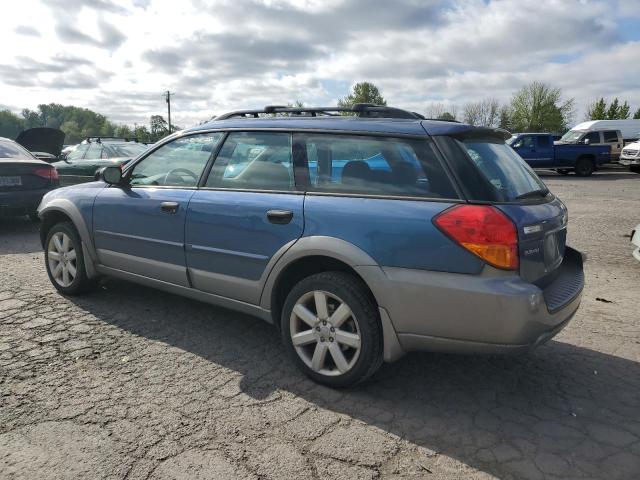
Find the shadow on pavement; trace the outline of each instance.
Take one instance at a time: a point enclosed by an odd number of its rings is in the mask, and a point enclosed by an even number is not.
[[[276,390],[288,391],[324,409],[347,415],[418,445],[457,459],[465,464],[502,478],[542,478],[547,475],[568,478],[633,478],[640,470],[640,363],[553,340],[532,355],[519,357],[459,356],[436,354],[410,354],[394,364],[385,365],[367,384],[348,390],[333,390],[319,386],[303,377],[286,357],[275,329],[261,320],[122,282],[110,281],[100,292],[71,300],[93,315],[128,332],[190,352],[242,375],[240,386],[243,392],[256,399],[265,399]]]
[[[39,224],[33,222],[26,216],[24,217],[0,217],[0,255],[5,254],[17,254],[38,252],[42,251],[38,234],[39,230]]]

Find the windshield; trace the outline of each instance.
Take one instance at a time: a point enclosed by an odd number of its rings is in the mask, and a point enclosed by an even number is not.
[[[147,149],[146,145],[138,143],[132,143],[128,144],[105,144],[105,149],[108,154],[108,158],[129,157],[136,157]]]
[[[30,159],[34,158],[25,150],[17,144],[12,142],[4,141],[0,141],[0,158]]]
[[[560,141],[570,143],[576,143],[583,136],[585,132],[584,131],[576,130],[570,130],[561,137]]]
[[[460,142],[476,166],[497,192],[502,201],[513,201],[526,194],[536,191],[547,191],[546,187],[536,174],[511,147],[502,142],[487,140],[470,139]]]

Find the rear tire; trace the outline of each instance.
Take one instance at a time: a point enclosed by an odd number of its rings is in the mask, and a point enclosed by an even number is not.
[[[281,318],[281,332],[283,342],[288,353],[300,370],[316,382],[334,388],[348,387],[364,381],[376,372],[381,365],[383,352],[382,329],[377,306],[368,289],[358,277],[342,272],[322,272],[305,278],[295,285],[286,299]]]
[[[50,281],[57,290],[66,295],[77,295],[85,292],[93,286],[93,282],[87,277],[86,273],[81,240],[74,225],[70,222],[62,222],[52,226],[47,234],[45,244],[45,264]]]
[[[575,168],[575,172],[577,176],[583,177],[587,177],[591,175],[594,171],[594,166],[593,161],[587,158],[581,158],[577,160]]]

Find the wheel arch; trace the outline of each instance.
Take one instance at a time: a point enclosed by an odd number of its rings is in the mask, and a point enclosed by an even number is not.
[[[282,307],[287,294],[295,283],[308,276],[325,271],[342,271],[352,274],[361,281],[368,289],[374,301],[379,305],[375,290],[372,286],[376,283],[376,279],[371,278],[371,268],[362,269],[363,266],[372,267],[382,275],[382,271],[374,260],[365,252],[353,244],[336,238],[316,236],[317,237],[305,237],[299,240],[280,258],[270,273],[265,283],[261,297],[261,307],[271,311],[273,322],[278,327]]]

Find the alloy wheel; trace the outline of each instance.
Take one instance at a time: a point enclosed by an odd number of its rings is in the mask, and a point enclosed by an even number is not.
[[[350,307],[341,299],[335,295],[325,291],[316,290],[306,293],[298,299],[293,308],[290,318],[290,334],[293,345],[298,355],[305,364],[315,372],[329,376],[337,376],[348,372],[355,364],[360,354],[361,348],[361,336],[357,320]]]
[[[47,254],[49,267],[52,277],[58,285],[65,287],[69,287],[73,282],[77,274],[76,253],[72,240],[65,232],[56,232],[51,237],[48,245]]]

